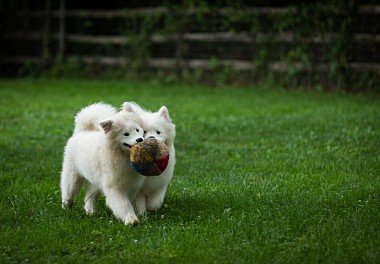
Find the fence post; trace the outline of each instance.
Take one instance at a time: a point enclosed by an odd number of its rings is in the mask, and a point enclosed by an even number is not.
[[[26,1],[25,2],[25,18],[23,26],[23,30],[26,32],[28,32],[30,29],[30,19],[31,5],[29,0],[28,0]]]
[[[187,31],[186,26],[186,20],[187,22],[186,13],[186,8],[182,7],[178,8],[173,15],[176,15],[180,17],[179,25],[179,29],[178,31],[179,35],[177,40],[175,52],[175,72],[177,79],[181,79],[183,74],[184,60],[183,62],[185,48],[185,44],[184,35]]]
[[[42,43],[42,52],[41,50],[42,56],[42,63],[46,65],[50,57],[50,51],[49,47],[50,39],[50,29],[51,9],[51,0],[46,0],[45,6],[44,25],[44,29]]]
[[[355,32],[355,23],[357,19],[358,11],[358,5],[357,0],[351,0],[346,3],[347,5],[345,12],[345,22],[346,24],[342,33],[343,41],[346,47],[342,49],[342,55],[344,59],[343,67],[341,68],[341,72],[343,80],[343,85],[345,90],[350,90],[353,88],[350,79],[350,74],[348,66],[351,60],[352,56],[353,44],[354,46],[353,36]]]
[[[65,0],[60,0],[59,19],[59,37],[58,56],[58,61],[61,66],[64,58],[65,46]]]

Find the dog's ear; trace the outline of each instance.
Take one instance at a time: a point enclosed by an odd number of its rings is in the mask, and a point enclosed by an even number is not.
[[[160,116],[164,117],[168,122],[172,122],[171,121],[168,110],[166,106],[162,106],[159,110],[158,112]]]
[[[106,133],[107,133],[111,130],[112,126],[112,120],[104,120],[99,123],[102,127],[105,132]]]
[[[122,106],[122,109],[127,112],[131,113],[135,113],[134,105],[132,103],[128,102],[124,102]]]

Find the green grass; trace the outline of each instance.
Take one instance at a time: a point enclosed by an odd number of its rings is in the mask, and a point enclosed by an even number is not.
[[[149,263],[380,263],[380,100],[379,96],[336,94],[326,94],[296,90],[288,91],[273,87],[219,88],[179,85],[166,85],[148,82],[77,80],[24,79],[0,81],[1,150],[0,154],[0,263],[32,262],[37,263],[54,262]],[[105,205],[104,199],[100,200],[99,213],[88,218],[83,211],[83,191],[71,211],[61,210],[59,184],[63,148],[73,129],[73,117],[80,108],[93,102],[103,101],[116,105],[132,100],[150,109],[157,110],[162,104],[168,107],[177,129],[176,147],[178,159],[173,180],[169,188],[164,205],[159,211],[142,217],[142,224],[132,228],[115,219]]]

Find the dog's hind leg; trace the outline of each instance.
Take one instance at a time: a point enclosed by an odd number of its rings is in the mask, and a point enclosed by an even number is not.
[[[159,209],[162,205],[164,200],[167,188],[166,189],[166,186],[150,194],[146,197],[146,209],[149,211],[155,211]]]
[[[61,186],[62,204],[62,208],[71,207],[76,196],[79,192],[82,186],[83,182],[83,178],[80,176],[69,162],[65,161],[63,165],[63,167],[61,175]]]
[[[96,209],[96,205],[98,198],[99,197],[101,193],[100,189],[96,186],[90,183],[89,183],[87,191],[85,197],[85,205],[84,209],[85,209],[87,215],[91,215],[95,213]]]
[[[138,215],[141,215],[145,213],[146,211],[146,199],[145,195],[141,192],[137,195],[135,202],[136,208]]]

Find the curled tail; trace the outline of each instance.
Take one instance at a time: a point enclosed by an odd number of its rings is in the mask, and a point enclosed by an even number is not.
[[[95,103],[84,108],[79,111],[75,117],[75,125],[73,134],[83,131],[97,131],[101,129],[100,124],[99,126],[99,121],[106,119],[116,114],[117,110],[112,106],[108,104],[102,103]]]

